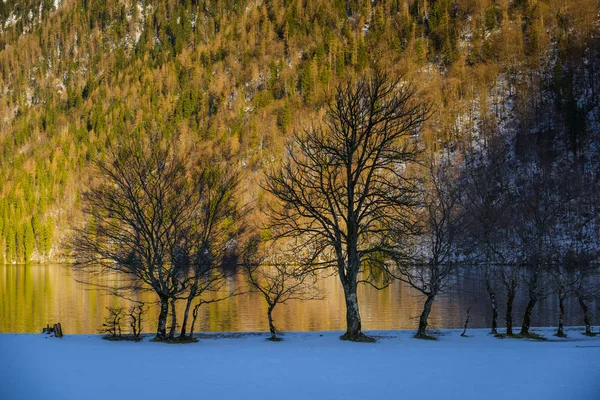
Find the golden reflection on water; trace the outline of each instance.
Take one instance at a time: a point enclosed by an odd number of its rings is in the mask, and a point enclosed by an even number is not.
[[[97,333],[107,313],[106,307],[129,306],[128,302],[76,281],[67,265],[0,265],[0,332],[39,332],[47,324],[61,322],[64,333]],[[325,296],[324,300],[294,301],[277,307],[275,311],[275,324],[280,331],[307,331],[342,330],[345,326],[345,306],[342,289],[336,276],[321,278],[316,285]],[[364,329],[415,329],[422,304],[421,297],[414,291],[399,282],[394,282],[390,287],[379,291],[367,286],[359,287],[360,310]],[[200,310],[196,331],[220,332],[229,331],[267,331],[266,306],[263,299],[257,294],[243,294],[220,302],[203,305]],[[485,300],[479,287],[473,287],[459,295],[442,297],[436,300],[430,319],[430,327],[462,327],[467,307],[472,306],[470,327],[488,326],[489,322]],[[146,317],[145,331],[153,331],[159,309],[152,305]],[[227,282],[226,289],[232,292],[240,288],[241,280],[233,278]],[[157,300],[153,294],[144,292],[137,299],[150,302]],[[95,281],[100,284],[108,284],[110,277]],[[184,308],[181,300],[179,316]],[[547,308],[539,307],[547,312]],[[214,294],[220,297],[224,294]]]

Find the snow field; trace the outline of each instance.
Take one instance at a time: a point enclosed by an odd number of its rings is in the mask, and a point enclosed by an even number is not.
[[[33,334],[0,334],[0,400],[41,399],[73,400],[142,399],[348,399],[410,399],[513,400],[557,399],[600,400],[600,338],[583,337],[580,329],[569,328],[566,339],[554,338],[550,327],[533,330],[549,339],[545,342],[517,339],[499,339],[489,335],[487,329],[469,330],[466,338],[460,337],[461,330],[441,330],[436,341],[412,339],[413,331],[373,331],[368,333],[379,338],[376,344],[339,341],[340,332],[301,332],[284,334],[284,341],[277,343],[266,341],[267,334],[202,334],[199,343],[171,344],[151,342],[149,336],[142,342],[109,342],[96,335],[67,335],[61,339]]]

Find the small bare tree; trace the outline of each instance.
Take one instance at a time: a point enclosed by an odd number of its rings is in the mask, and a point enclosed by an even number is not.
[[[322,298],[314,285],[314,276],[293,261],[279,254],[271,248],[267,253],[260,255],[257,248],[259,240],[253,239],[249,246],[249,252],[243,263],[243,269],[251,289],[259,292],[267,303],[267,314],[271,336],[268,340],[275,341],[280,341],[273,319],[273,311],[277,305],[286,303],[291,300],[313,300]]]
[[[231,277],[230,275],[224,275],[224,279],[220,279],[215,281],[208,287],[199,293],[196,297],[196,303],[192,310],[192,319],[190,325],[189,332],[186,337],[191,340],[193,339],[194,331],[201,306],[208,304],[220,302],[245,293],[241,291],[229,292],[225,294],[220,293],[225,284]],[[206,299],[202,297],[202,294],[206,294],[208,293],[218,294],[217,296],[210,299]]]
[[[144,303],[140,303],[129,307],[127,313],[129,317],[131,332],[133,336],[134,340],[138,341],[141,339],[141,335],[144,317],[147,310]]]
[[[430,312],[436,297],[449,287],[450,279],[459,267],[458,259],[461,243],[461,234],[467,222],[466,214],[461,204],[460,191],[449,165],[437,165],[432,160],[429,167],[429,178],[426,186],[422,211],[417,217],[423,222],[422,230],[416,238],[413,262],[397,262],[398,268],[397,279],[401,280],[420,292],[426,297],[423,310],[420,317],[418,330],[415,338],[428,338],[426,331]]]
[[[122,320],[125,315],[124,309],[121,307],[106,307],[109,313],[109,315],[105,319],[100,330],[101,333],[105,333],[109,335],[109,338],[114,340],[122,337],[122,328],[121,326]]]
[[[369,282],[369,271],[378,270],[387,273],[388,264],[384,261],[392,254],[402,251],[390,237],[403,237],[412,227],[411,210],[416,204],[417,187],[415,180],[410,178],[406,166],[413,163],[419,153],[415,145],[418,132],[429,113],[427,105],[417,99],[415,88],[399,79],[393,79],[385,73],[378,72],[361,77],[356,83],[341,83],[336,89],[335,96],[327,109],[324,126],[312,127],[295,135],[287,148],[287,158],[280,167],[267,174],[264,188],[280,202],[269,211],[274,239],[292,239],[298,244],[297,255],[309,253],[302,262],[310,269],[333,268],[337,273],[344,291],[346,306],[346,332],[340,339],[359,341],[373,341],[363,334],[356,287],[360,281]]]

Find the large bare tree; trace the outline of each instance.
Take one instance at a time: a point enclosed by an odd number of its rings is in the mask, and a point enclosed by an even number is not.
[[[371,341],[362,331],[356,287],[360,281],[370,282],[368,271],[386,269],[386,254],[400,251],[396,239],[411,228],[410,210],[416,203],[417,187],[407,171],[408,164],[414,162],[418,153],[415,143],[419,130],[429,113],[428,107],[417,99],[415,88],[401,79],[393,79],[385,73],[376,72],[359,78],[355,83],[345,83],[337,86],[334,98],[327,109],[324,123],[295,134],[288,146],[286,157],[280,168],[267,173],[265,187],[280,203],[270,209],[271,228],[276,239],[293,238],[298,244],[298,254],[308,253],[304,264],[309,268],[332,268],[336,271],[344,290],[346,306],[346,333],[340,338],[355,341]]]

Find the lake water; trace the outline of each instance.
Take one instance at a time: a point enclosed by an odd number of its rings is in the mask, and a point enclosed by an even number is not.
[[[97,333],[108,313],[105,307],[127,306],[127,302],[76,281],[67,265],[0,265],[0,332],[28,333],[39,332],[46,324],[61,323],[65,333],[82,334]],[[387,288],[379,291],[367,286],[361,287],[359,291],[360,309],[364,330],[416,329],[422,306],[422,296],[401,282],[395,282]],[[317,286],[326,297],[322,300],[295,302],[279,306],[275,311],[275,324],[280,331],[307,331],[340,330],[345,329],[345,308],[342,288],[336,276],[319,279]],[[459,328],[463,326],[467,311],[471,306],[469,328],[490,327],[491,321],[488,300],[483,283],[477,270],[456,277],[456,290],[436,299],[430,319],[430,328]],[[267,331],[266,307],[262,298],[255,294],[244,294],[223,301],[202,306],[196,331]],[[533,326],[552,326],[557,324],[558,304],[556,298],[550,297],[539,302],[533,314]],[[581,311],[575,299],[568,299],[566,325],[582,325]],[[516,327],[520,325],[526,299],[523,292],[516,299],[514,318]],[[145,330],[154,330],[158,307],[153,306],[148,314]],[[241,281],[232,277],[227,284],[227,290],[233,291],[241,285]],[[500,316],[499,325],[503,326],[504,296],[499,290]],[[590,303],[590,312],[594,316],[593,323],[597,324],[598,304]],[[157,300],[151,293],[143,293],[140,298],[145,301]]]

